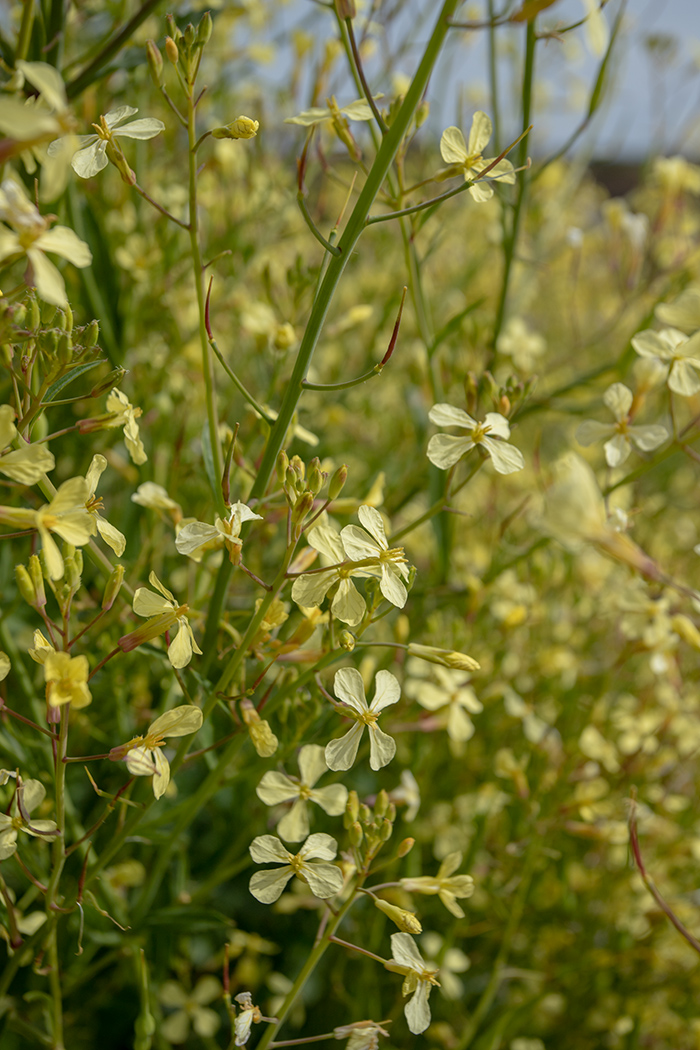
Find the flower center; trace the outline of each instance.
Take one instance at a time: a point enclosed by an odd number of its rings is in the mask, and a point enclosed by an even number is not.
[[[488,424],[478,424],[471,433],[471,438],[474,444],[481,443],[486,435],[488,434],[491,428]]]
[[[301,783],[299,791],[299,800],[308,800],[311,796],[311,788],[307,785]]]
[[[110,141],[112,137],[112,132],[109,127],[104,116],[100,116],[100,123],[92,125],[96,132],[98,138],[104,141]]]

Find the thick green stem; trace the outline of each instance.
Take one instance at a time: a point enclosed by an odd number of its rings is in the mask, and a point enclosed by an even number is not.
[[[422,97],[449,28],[448,22],[459,4],[459,0],[444,0],[435,28],[426,47],[423,57],[397,117],[382,142],[362,190],[338,244],[340,254],[331,258],[307,325],[277,421],[269,437],[259,472],[251,492],[252,497],[259,498],[263,496],[303,390],[302,382],[305,378],[319,339],[331,302],[353,250],[365,227],[370,209],[383,183]]]
[[[28,54],[32,31],[34,18],[34,0],[24,0],[22,17],[15,56],[15,63],[19,60],[25,60]]]

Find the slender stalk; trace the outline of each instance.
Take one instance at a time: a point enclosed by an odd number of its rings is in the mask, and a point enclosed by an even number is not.
[[[513,263],[517,245],[521,218],[528,184],[528,175],[524,171],[517,185],[516,201],[514,206],[509,234],[505,243],[504,266],[493,334],[491,362],[495,356],[497,340],[503,326]],[[522,128],[524,132],[529,128],[532,104],[536,42],[535,23],[534,19],[527,23],[522,95]],[[527,160],[527,142],[523,139],[521,143],[518,167],[525,167]]]
[[[82,71],[66,85],[66,93],[69,100],[76,98],[95,80],[102,69],[130,38],[135,31],[159,4],[161,0],[146,0],[121,31],[110,39]]]
[[[15,52],[15,62],[26,59],[28,53],[34,18],[34,0],[24,0],[22,16],[17,45]]]
[[[58,887],[66,857],[65,842],[65,768],[64,759],[66,755],[70,707],[69,703],[62,709],[58,743],[55,754],[55,801],[56,823],[60,833],[53,841],[52,850],[52,870],[46,893],[45,902],[48,920],[51,924],[48,942],[48,948],[50,971],[49,978],[52,1002],[51,1014],[52,1018],[53,1050],[64,1050],[62,996],[57,938],[57,917],[52,908],[57,903]]]
[[[204,286],[204,271],[199,240],[199,226],[197,208],[197,196],[196,115],[193,77],[187,85],[187,111],[189,186],[189,232],[199,318],[199,332],[202,355],[202,368],[204,377],[210,450],[214,469],[214,478],[220,481],[223,476],[223,462],[218,431],[218,417],[214,379],[213,359],[206,327],[206,306]],[[220,484],[214,488],[214,498],[220,515],[225,517],[226,509]]]
[[[337,914],[331,920],[325,930],[323,935],[311,952],[279,1011],[277,1021],[268,1027],[258,1045],[256,1050],[266,1050],[279,1031],[307,981],[324,955],[333,935],[352,905],[356,896],[352,894]]]

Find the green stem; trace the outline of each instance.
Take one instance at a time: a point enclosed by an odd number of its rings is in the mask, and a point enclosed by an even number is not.
[[[511,223],[510,232],[505,244],[504,268],[492,340],[492,362],[496,352],[496,345],[504,320],[511,274],[518,238],[520,224],[528,182],[527,172],[523,171],[518,182],[517,193]],[[522,126],[523,134],[529,128],[532,102],[536,42],[535,19],[527,22],[525,59],[522,94]],[[527,143],[524,137],[521,143],[518,167],[525,167],[527,160]]]
[[[321,939],[311,952],[278,1013],[278,1018],[275,1023],[270,1025],[257,1045],[257,1050],[266,1050],[282,1026],[308,979],[322,958],[331,941],[332,936],[353,904],[355,897],[354,892],[329,923]]]
[[[122,30],[106,43],[85,69],[66,85],[66,95],[69,100],[76,98],[96,79],[100,71],[130,38],[135,31],[159,4],[161,0],[146,0]]]
[[[458,6],[460,0],[444,0],[438,19],[413,80],[395,120],[382,142],[362,190],[338,244],[340,254],[331,258],[307,325],[276,423],[269,437],[257,477],[250,494],[252,498],[261,498],[264,494],[303,390],[302,382],[306,377],[332,300],[353,250],[365,227],[371,206],[380,190],[424,92],[449,28],[448,21]]]
[[[199,240],[199,227],[197,209],[197,160],[195,147],[197,142],[194,85],[194,79],[187,87],[187,111],[189,182],[189,228],[194,281],[196,289],[199,320],[199,332],[202,356],[202,368],[204,377],[210,450],[213,464],[215,485],[213,494],[220,516],[225,517],[226,511],[221,484],[223,473],[223,461],[219,438],[213,363],[213,359],[206,326],[206,306],[204,286],[204,273]]]
[[[24,0],[22,17],[15,54],[15,65],[18,60],[25,60],[27,56],[32,32],[34,17],[34,0]]]
[[[209,337],[209,344],[214,352],[224,370],[244,398],[256,412],[269,426],[273,425],[274,421],[239,379],[226,362],[219,348],[215,339]]]
[[[500,152],[500,115],[497,58],[496,43],[496,32],[494,8],[494,0],[488,0],[488,14],[489,18],[488,35],[488,53],[492,119],[494,138],[494,147],[496,152]]]
[[[56,903],[59,882],[65,861],[65,768],[64,759],[66,755],[70,708],[69,704],[63,707],[58,742],[56,748],[55,773],[55,789],[56,823],[60,833],[53,841],[52,850],[52,870],[46,893],[45,903],[49,921],[52,925],[49,935],[48,948],[50,971],[49,977],[52,1001],[52,1029],[54,1050],[63,1050],[63,1028],[62,995],[57,939],[57,917],[51,906]]]
[[[490,979],[454,1050],[466,1050],[472,1043],[482,1021],[493,1003],[501,982],[513,940],[521,921],[538,853],[536,846],[537,840],[533,839],[523,866],[521,880],[510,908],[509,916]]]

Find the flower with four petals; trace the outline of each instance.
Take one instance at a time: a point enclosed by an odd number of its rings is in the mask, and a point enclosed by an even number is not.
[[[25,255],[31,265],[32,280],[41,299],[56,306],[63,307],[67,301],[64,279],[54,264],[44,254],[50,252],[68,260],[72,265],[82,268],[89,266],[92,260],[92,255],[87,244],[78,238],[74,231],[64,226],[56,226],[50,229],[50,219],[42,216],[33,203],[28,199],[22,186],[11,178],[5,178],[0,186],[0,219],[8,225],[0,227],[0,262]]]
[[[385,670],[380,670],[375,677],[375,693],[371,705],[367,705],[362,677],[359,671],[354,668],[342,668],[334,676],[334,691],[336,696],[347,707],[342,711],[355,720],[355,724],[343,737],[333,740],[325,747],[325,758],[329,769],[336,771],[350,769],[354,763],[365,727],[370,731],[370,766],[374,771],[387,765],[395,755],[396,744],[393,738],[379,729],[377,722],[380,712],[400,699],[400,686],[394,675]]]
[[[228,516],[225,520],[217,517],[214,526],[198,521],[192,521],[182,527],[176,538],[175,545],[179,553],[186,555],[198,561],[205,551],[225,548],[232,563],[236,566],[240,561],[242,542],[240,535],[242,524],[247,521],[262,520],[262,516],[254,512],[245,504],[238,502],[230,507]]]
[[[481,155],[492,135],[492,121],[483,111],[477,111],[474,115],[467,144],[460,129],[453,126],[447,128],[442,134],[440,148],[442,158],[450,167],[447,171],[441,173],[441,180],[462,172],[466,181],[478,179],[480,173],[492,163],[493,159],[486,159]],[[487,178],[511,184],[515,183],[515,173],[510,161],[502,159],[488,172]],[[493,196],[494,191],[492,185],[485,181],[474,183],[468,190],[476,202],[485,202]]]
[[[166,128],[163,122],[154,118],[143,118],[124,124],[123,122],[138,112],[138,108],[123,106],[100,117],[100,124],[93,124],[96,134],[77,137],[78,150],[71,160],[72,169],[82,178],[89,178],[97,174],[108,165],[108,146],[113,144],[119,137],[142,140],[147,140],[156,136]],[[50,144],[48,151],[50,156],[60,151],[60,139]]]
[[[446,709],[446,728],[451,741],[466,742],[474,735],[475,728],[469,714],[478,714],[484,709],[468,682],[468,678],[463,672],[442,667],[438,665],[425,670],[423,662],[417,658],[411,658],[407,668],[411,676],[405,684],[404,692],[427,710],[436,712]],[[436,679],[435,683],[428,675]]]
[[[95,492],[101,476],[107,466],[107,460],[102,454],[95,454],[93,458],[85,478],[89,491],[86,507],[94,520],[97,531],[102,538],[118,557],[122,557],[126,544],[126,540],[123,534],[100,514],[103,505],[101,498],[95,496]]]
[[[370,574],[379,578],[381,593],[387,601],[399,608],[403,608],[407,599],[407,591],[403,581],[410,577],[403,548],[389,548],[381,513],[373,507],[363,504],[358,510],[358,517],[364,529],[353,525],[348,525],[341,530],[341,541],[347,557],[356,562],[366,562],[366,567]]]
[[[203,717],[201,710],[194,705],[182,705],[164,713],[151,724],[145,736],[137,736],[125,744],[111,749],[109,757],[113,761],[125,760],[129,772],[135,776],[152,776],[152,785],[155,798],[159,800],[166,791],[170,781],[170,770],[169,763],[162,750],[166,737],[181,737],[195,733],[201,728]]]
[[[440,434],[432,436],[428,445],[427,454],[430,461],[440,469],[448,469],[458,462],[463,455],[478,445],[490,456],[495,470],[501,474],[509,474],[523,469],[525,465],[522,453],[506,441],[510,436],[510,427],[506,418],[495,412],[487,413],[483,423],[479,423],[464,411],[446,403],[438,403],[429,412],[429,420],[437,426],[457,426],[467,431],[467,436],[462,437]]]
[[[352,581],[352,577],[367,577],[373,574],[366,568],[360,568],[348,561],[341,537],[329,526],[318,526],[310,530],[307,537],[309,545],[331,563],[327,569],[301,575],[294,582],[292,589],[292,599],[302,607],[320,606],[332,586],[337,585],[331,603],[331,612],[337,618],[352,627],[360,623],[366,611],[365,602]]]
[[[622,383],[614,383],[604,392],[603,401],[615,418],[615,423],[606,424],[591,420],[585,421],[576,429],[576,440],[585,447],[606,438],[604,446],[606,462],[612,468],[619,466],[628,458],[633,444],[642,451],[652,451],[660,446],[669,437],[667,429],[660,425],[631,425],[629,419],[633,401],[632,391]]]
[[[54,468],[55,464],[54,456],[44,444],[24,444],[18,449],[10,450],[10,445],[18,435],[14,422],[15,414],[11,405],[1,405],[0,410],[0,472],[22,484],[33,485],[46,473]]]
[[[688,338],[683,332],[673,328],[665,328],[660,331],[644,330],[633,337],[631,343],[636,352],[643,357],[656,359],[668,364],[669,368],[667,382],[669,389],[681,396],[688,397],[695,395],[700,389],[700,331]]]
[[[177,669],[187,666],[190,662],[193,653],[202,654],[197,644],[187,616],[188,608],[187,604],[180,605],[172,594],[159,580],[153,570],[149,576],[149,582],[161,593],[157,594],[146,588],[138,588],[134,594],[133,609],[137,615],[148,618],[149,622],[143,628],[123,637],[119,643],[123,651],[128,651],[144,641],[163,633],[176,623],[180,626],[177,635],[170,643],[168,650],[168,657],[172,666]]]
[[[297,854],[290,853],[277,836],[267,835],[255,837],[249,848],[251,857],[257,863],[275,863],[282,867],[256,872],[251,878],[249,885],[250,892],[260,903],[271,904],[278,900],[290,879],[295,875],[308,884],[312,894],[321,899],[328,899],[339,892],[343,884],[343,874],[337,865],[329,863],[337,855],[337,842],[329,834],[317,833],[309,836]]]
[[[431,1015],[429,1004],[429,995],[433,986],[440,986],[436,976],[438,970],[429,966],[423,959],[412,937],[404,932],[391,935],[392,959],[385,963],[386,970],[404,975],[402,990],[403,996],[413,995],[406,1004],[404,1010],[409,1029],[414,1034],[419,1034],[426,1030],[430,1023]]]
[[[89,494],[87,482],[82,478],[76,477],[64,482],[59,488],[50,503],[44,505],[37,510],[22,508],[0,507],[0,524],[22,528],[33,528],[37,530],[41,539],[48,575],[53,580],[60,579],[64,573],[64,561],[51,533],[55,533],[72,546],[83,546],[95,533],[95,522],[86,507]]]
[[[474,891],[474,882],[472,877],[468,875],[453,875],[462,862],[463,856],[461,852],[456,851],[447,855],[443,860],[436,876],[424,876],[400,879],[401,885],[409,892],[415,892],[427,895],[437,895],[446,908],[457,918],[463,918],[465,913],[457,902],[457,898],[466,898],[471,897]]]
[[[334,784],[321,788],[314,787],[319,778],[328,771],[325,756],[325,749],[318,745],[311,744],[301,747],[298,759],[300,776],[297,780],[284,773],[273,770],[266,772],[255,791],[265,805],[272,806],[281,803],[293,801],[293,806],[282,818],[277,827],[278,834],[286,841],[295,842],[304,840],[309,834],[308,802],[317,803],[329,816],[338,816],[344,812],[348,796],[348,790],[343,784]]]

